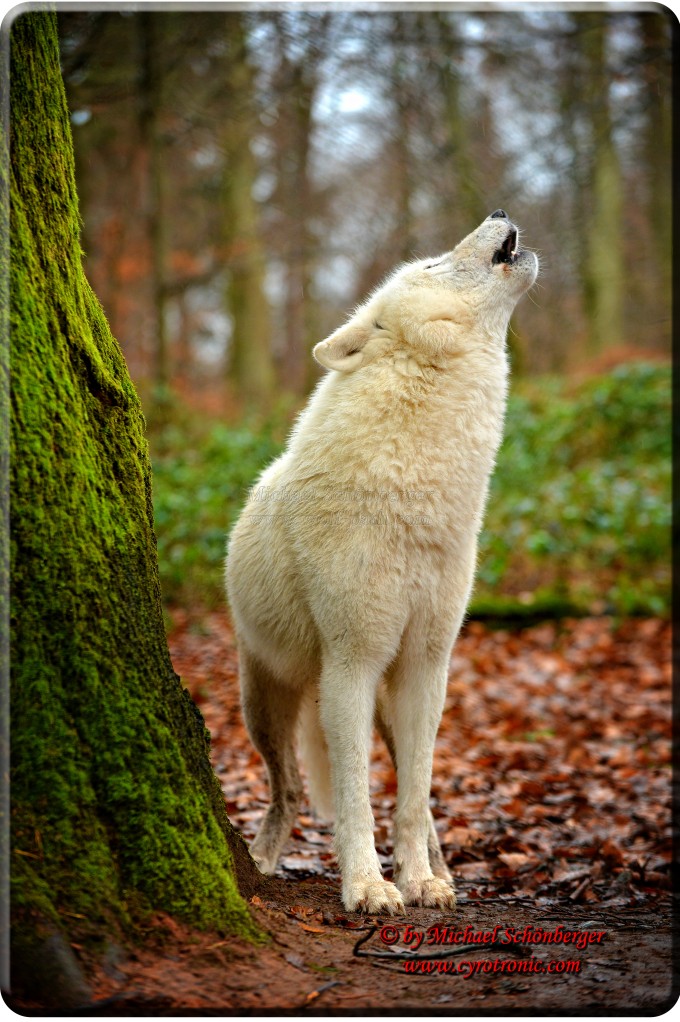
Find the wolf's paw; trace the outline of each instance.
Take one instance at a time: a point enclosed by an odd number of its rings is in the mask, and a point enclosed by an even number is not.
[[[456,907],[457,902],[453,884],[436,877],[432,877],[419,881],[413,881],[399,885],[404,904],[452,910]]]
[[[261,873],[272,876],[275,872],[278,858],[278,855],[270,853],[263,849],[257,847],[257,838],[249,848],[251,856]]]
[[[381,880],[359,880],[348,883],[343,890],[343,903],[347,911],[353,911],[364,912],[368,914],[384,914],[395,915],[404,913],[404,903],[397,887],[389,881]]]
[[[448,885],[453,885],[453,877],[445,862],[442,859],[442,861],[430,866],[435,877],[443,881]]]

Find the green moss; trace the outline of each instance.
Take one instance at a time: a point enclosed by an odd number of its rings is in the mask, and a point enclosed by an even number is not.
[[[151,476],[142,412],[122,356],[82,271],[70,125],[60,76],[55,17],[50,13],[23,13],[11,27],[11,503],[12,904],[17,918],[84,916],[94,928],[112,919],[129,926],[131,913],[159,908],[199,925],[256,937],[256,928],[236,887],[228,839],[230,830],[219,785],[208,764],[208,736],[201,717],[173,671],[164,634],[151,503]]]

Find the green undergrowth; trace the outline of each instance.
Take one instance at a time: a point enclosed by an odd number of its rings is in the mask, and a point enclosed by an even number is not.
[[[481,538],[476,600],[481,604],[514,596],[529,613],[536,599],[561,601],[585,612],[606,610],[622,615],[643,614],[666,615],[670,607],[671,457],[671,374],[668,366],[632,362],[572,389],[564,380],[546,379],[516,387],[509,404],[505,437],[491,486],[487,518]]]
[[[553,378],[513,382],[505,435],[492,484],[480,546],[478,576],[470,616],[518,619],[605,611],[620,614],[668,614],[670,599],[670,495],[671,453],[670,369],[662,364],[631,363],[574,387],[568,380]],[[162,584],[166,603],[209,608],[224,606],[222,583],[225,537],[258,473],[281,450],[287,427],[280,417],[234,426],[184,415],[151,436],[154,477],[154,505]]]
[[[155,522],[162,587],[166,603],[213,609],[223,606],[223,568],[227,535],[245,501],[250,487],[261,470],[281,451],[290,424],[279,416],[232,427],[218,421],[207,422],[176,411],[174,420],[151,436]]]

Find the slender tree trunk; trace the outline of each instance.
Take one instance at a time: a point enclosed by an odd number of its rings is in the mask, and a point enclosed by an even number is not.
[[[154,342],[153,377],[158,399],[162,401],[166,398],[170,380],[167,328],[165,314],[165,301],[167,234],[167,212],[165,198],[165,176],[163,147],[159,119],[162,102],[162,74],[159,58],[162,42],[158,29],[160,15],[154,12],[143,11],[137,15],[139,20],[141,52],[140,125],[142,140],[148,154],[148,176],[147,213],[148,237],[151,260],[151,278]]]
[[[659,330],[658,345],[667,348],[670,343],[672,271],[672,235],[673,221],[672,198],[672,115],[671,28],[663,8],[656,11],[637,14],[640,38],[645,61],[649,99],[643,143],[644,160],[647,177],[647,212],[652,234],[652,254],[655,264],[652,317]]]
[[[405,25],[416,26],[415,14],[404,15],[394,14],[388,16],[385,27],[392,45],[389,51],[392,108],[391,121],[392,128],[388,148],[392,179],[390,191],[394,207],[394,225],[386,247],[392,254],[392,262],[411,260],[417,248],[412,207],[415,175],[412,147],[412,135],[414,119],[413,96],[413,83],[411,73],[411,55],[401,36]]]
[[[70,125],[60,73],[55,16],[47,13],[19,13],[11,28],[11,313],[11,609],[12,983],[38,1000],[63,1009],[86,995],[70,945],[105,946],[112,934],[135,931],[135,924],[154,910],[164,910],[197,925],[252,935],[255,927],[235,884],[234,855],[250,882],[249,859],[227,819],[222,794],[208,760],[208,737],[201,715],[173,672],[164,632],[152,518],[150,466],[141,409],[119,349],[83,273]]]
[[[590,140],[590,188],[591,208],[586,237],[587,247],[585,265],[585,304],[589,334],[589,354],[596,354],[608,347],[623,342],[623,318],[622,187],[621,172],[612,130],[609,96],[609,78],[606,65],[607,43],[607,16],[600,12],[581,16],[589,22],[589,30],[582,33],[587,72],[587,94],[589,102]]]
[[[463,76],[463,45],[452,17],[440,13],[435,15],[439,24],[443,59],[438,68],[447,138],[447,152],[448,164],[455,178],[455,195],[456,211],[461,223],[479,223],[491,210],[486,209],[478,185],[480,176],[470,149],[472,127],[466,117],[462,102],[461,87]]]
[[[251,146],[254,134],[255,120],[252,110],[253,74],[248,62],[246,36],[241,14],[232,10],[226,20],[229,43],[226,89],[230,99],[230,115],[226,122],[223,135],[225,166],[222,192],[224,232],[228,275],[227,305],[232,321],[232,329],[228,373],[240,395],[253,402],[265,402],[273,392],[275,381],[271,344],[271,325],[268,303],[264,288],[266,268],[265,254],[260,234],[259,211],[252,192],[257,173],[257,165]]]
[[[312,110],[316,85],[314,78],[301,63],[288,66],[283,78],[288,83],[287,94],[288,131],[286,135],[284,157],[281,161],[282,184],[281,195],[287,223],[286,290],[284,313],[284,332],[283,383],[291,392],[300,393],[304,389],[309,370],[311,341],[308,317],[311,278],[310,261],[311,240],[308,228],[311,200],[311,189],[308,166],[312,124]]]

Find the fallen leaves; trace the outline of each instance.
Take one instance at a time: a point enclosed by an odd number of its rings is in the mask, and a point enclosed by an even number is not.
[[[662,621],[628,621],[619,627],[607,618],[545,624],[516,633],[493,632],[476,623],[468,624],[454,651],[445,711],[436,745],[431,806],[444,851],[459,887],[459,918],[482,930],[502,921],[517,928],[563,924],[611,931],[612,943],[590,959],[582,975],[553,977],[545,1004],[573,1012],[609,1014],[657,1004],[670,983],[671,821],[670,625]],[[159,915],[152,922],[149,945],[121,968],[125,980],[102,976],[100,998],[126,983],[138,998],[148,991],[154,1000],[124,1002],[128,1014],[367,1014],[379,1007],[392,1014],[434,1011],[526,1014],[535,1009],[538,985],[508,985],[509,976],[454,992],[449,979],[408,977],[397,963],[362,959],[351,954],[356,938],[372,933],[374,921],[342,909],[330,828],[319,823],[304,804],[276,872],[295,881],[251,896],[250,904],[273,941],[255,951],[233,939],[193,933]],[[240,715],[236,651],[227,615],[214,614],[193,623],[187,616],[169,634],[174,666],[193,695],[200,694],[202,712],[212,736],[212,761],[222,784],[230,819],[251,840],[268,803],[265,769],[244,730]],[[371,775],[377,851],[386,874],[391,870],[395,777],[386,752],[376,738]],[[440,921],[438,911],[415,907],[408,917],[423,928]]]
[[[621,625],[602,617],[542,624],[520,632],[490,631],[478,622],[468,623],[453,652],[447,700],[435,750],[431,804],[444,852],[468,899],[526,897],[548,906],[556,899],[613,906],[638,905],[666,896],[670,886],[671,710],[670,624],[661,620],[630,620]],[[212,737],[212,760],[224,790],[229,816],[250,840],[268,803],[265,771],[244,730],[240,714],[236,652],[227,615],[212,614],[197,625],[184,616],[170,634],[174,667],[199,703]],[[330,829],[318,823],[304,806],[279,864],[279,874],[298,878],[318,876],[338,880]],[[371,777],[378,855],[388,876],[391,865],[391,839],[396,781],[386,750],[375,740]],[[322,933],[323,922],[300,914],[300,925]]]

